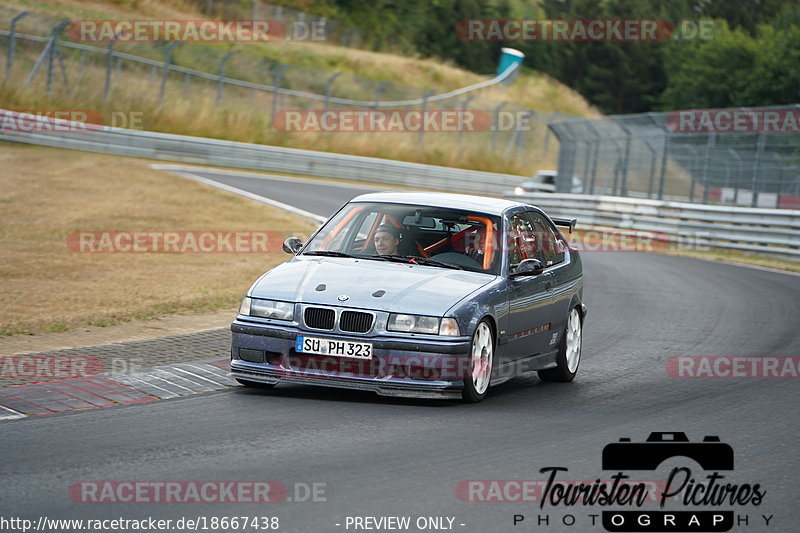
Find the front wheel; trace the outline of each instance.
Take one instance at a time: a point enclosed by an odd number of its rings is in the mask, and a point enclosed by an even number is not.
[[[571,382],[575,377],[580,363],[582,343],[582,326],[581,317],[577,308],[573,308],[570,313],[568,319],[566,329],[559,344],[559,351],[556,359],[557,367],[538,371],[538,375],[543,381],[566,382]]]
[[[470,375],[465,377],[462,397],[465,402],[472,403],[480,402],[484,398],[490,384],[493,361],[494,341],[491,328],[486,320],[482,320],[478,325],[473,335],[470,347]]]

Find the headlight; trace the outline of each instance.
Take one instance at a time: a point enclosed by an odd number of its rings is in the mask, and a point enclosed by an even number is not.
[[[249,316],[250,314],[251,300],[252,299],[246,296],[245,296],[242,301],[240,305],[239,312],[240,315]]]
[[[392,331],[401,332],[431,334],[436,335],[458,336],[459,334],[457,323],[454,318],[447,318],[441,319],[438,317],[401,314],[391,313],[389,317],[387,325],[387,330]]]
[[[280,320],[292,320],[294,316],[294,305],[293,303],[259,299],[248,299],[250,302],[248,313],[242,313],[250,316]],[[244,308],[245,302],[242,305]]]
[[[525,191],[522,187],[518,186],[516,188],[515,186],[514,193],[517,195],[521,195],[525,193]]]

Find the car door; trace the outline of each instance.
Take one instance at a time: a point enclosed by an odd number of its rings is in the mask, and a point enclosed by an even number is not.
[[[515,277],[510,276],[514,266],[525,259],[542,259],[540,241],[541,237],[537,232],[530,212],[522,212],[510,216],[507,222],[506,262],[509,303],[508,325],[506,329],[508,340],[505,352],[505,360],[515,360],[547,351],[551,335],[550,331],[553,299],[552,276],[548,271],[540,274]]]
[[[567,245],[557,235],[550,222],[545,215],[537,211],[532,211],[528,213],[531,218],[536,233],[539,238],[537,243],[540,256],[546,271],[550,276],[552,287],[552,300],[549,319],[552,332],[549,338],[549,343],[554,347],[558,339],[554,334],[561,332],[565,326],[572,297],[579,288],[580,278],[575,275],[575,271],[567,261]]]

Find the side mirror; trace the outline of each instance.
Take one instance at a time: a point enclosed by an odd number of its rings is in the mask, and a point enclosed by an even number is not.
[[[285,252],[291,254],[296,255],[302,247],[303,243],[301,239],[297,237],[290,237],[285,240],[282,247]]]
[[[511,273],[509,277],[516,277],[537,275],[543,273],[544,267],[540,260],[536,259],[526,259],[519,263]]]

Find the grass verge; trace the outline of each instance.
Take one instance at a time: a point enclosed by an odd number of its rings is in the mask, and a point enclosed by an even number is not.
[[[83,324],[101,326],[171,314],[206,312],[235,306],[249,286],[260,274],[286,259],[284,252],[266,253],[80,253],[67,246],[67,236],[76,231],[270,231],[308,235],[314,226],[302,219],[231,194],[166,173],[149,169],[147,161],[56,149],[0,144],[0,167],[8,170],[0,174],[0,245],[4,251],[0,267],[0,335],[63,331]]]

